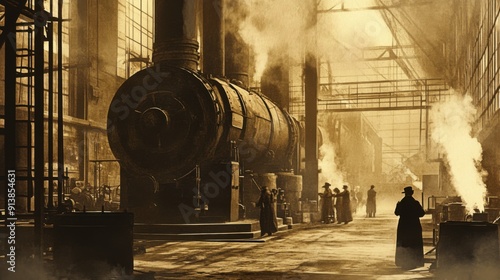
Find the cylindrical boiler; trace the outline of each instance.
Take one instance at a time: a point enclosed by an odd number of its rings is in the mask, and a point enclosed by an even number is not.
[[[138,173],[151,175],[160,183],[174,180],[186,174],[197,165],[204,167],[218,160],[229,160],[234,152],[231,148],[231,143],[235,143],[244,167],[254,171],[274,169],[285,169],[291,165],[291,159],[297,139],[297,132],[295,120],[264,96],[246,90],[219,79],[207,79],[191,71],[162,64],[158,64],[137,73],[127,80],[118,90],[112,101],[108,114],[108,137],[111,149],[124,168]]]
[[[239,87],[223,79],[207,77],[189,70],[162,63],[158,63],[153,66],[140,71],[124,82],[112,100],[108,115],[108,139],[112,151],[120,163],[123,199],[121,205],[122,209],[128,208],[137,213],[143,208],[144,212],[136,217],[156,216],[161,217],[183,216],[183,213],[172,213],[180,203],[194,209],[193,196],[203,196],[206,203],[209,199],[209,212],[217,208],[216,202],[222,197],[238,197],[225,192],[236,191],[237,186],[225,186],[225,180],[216,180],[224,171],[217,168],[230,162],[239,162],[240,169],[254,173],[266,173],[291,169],[293,156],[298,138],[297,122],[287,113],[279,109],[274,103],[264,96]],[[200,180],[199,187],[192,183],[183,183],[194,175],[194,170],[199,170]],[[207,185],[217,184],[217,198],[209,198],[214,195],[214,191],[209,191]],[[232,207],[220,206],[224,209],[233,209],[239,204],[237,200],[231,203]],[[152,178],[142,184],[133,178]],[[142,197],[151,197],[151,203],[146,202]],[[147,185],[150,180],[155,184]]]

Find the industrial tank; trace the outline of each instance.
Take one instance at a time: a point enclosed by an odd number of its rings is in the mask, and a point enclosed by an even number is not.
[[[258,170],[286,169],[291,167],[291,156],[294,151],[297,139],[297,126],[294,119],[263,95],[241,88],[222,79],[206,78],[199,74],[182,68],[159,64],[136,73],[119,88],[111,103],[108,115],[108,137],[111,149],[124,168],[143,174],[150,174],[159,182],[170,182],[186,174],[197,165],[208,166],[216,160],[234,158],[236,148],[246,169]]]
[[[186,222],[185,216],[178,208],[185,204],[198,217],[199,212],[207,209],[223,220],[237,220],[239,189],[238,179],[240,171],[255,173],[268,173],[292,169],[292,157],[296,150],[298,138],[297,121],[266,97],[238,86],[222,78],[206,76],[188,69],[160,62],[137,73],[123,83],[113,98],[108,113],[108,138],[111,149],[121,165],[122,209],[129,208],[137,214],[137,219],[157,217],[181,218]]]

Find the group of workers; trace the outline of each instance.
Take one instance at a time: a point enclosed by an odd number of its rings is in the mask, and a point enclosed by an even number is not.
[[[395,259],[396,265],[405,269],[412,269],[423,265],[423,248],[422,229],[419,218],[424,216],[425,212],[419,202],[412,197],[414,192],[411,186],[406,186],[402,192],[405,196],[397,203],[394,214],[400,216],[397,229],[396,252]],[[351,202],[350,204],[351,196],[347,185],[343,185],[343,192],[336,188],[330,189],[331,184],[325,183],[323,186],[324,192],[319,194],[322,199],[322,221],[325,223],[331,223],[335,222],[347,224],[352,221]],[[261,208],[260,218],[261,236],[268,234],[270,236],[277,231],[277,223],[276,216],[273,205],[275,199],[268,187],[262,187],[261,194],[256,206]],[[367,192],[366,210],[367,218],[371,218],[375,217],[376,209],[376,193],[373,184]]]
[[[334,188],[333,191],[330,188],[331,184],[327,182],[323,185],[324,192],[318,194],[322,199],[322,209],[321,214],[322,216],[321,221],[327,224],[329,223],[333,223],[336,221],[340,224],[342,223],[347,224],[352,221],[351,196],[347,185],[343,185],[343,189],[341,192],[338,188]]]
[[[400,217],[398,224],[397,231],[396,252],[395,259],[396,265],[405,269],[412,269],[423,265],[423,248],[422,229],[419,218],[424,216],[425,212],[419,202],[412,197],[414,192],[411,186],[406,186],[403,192],[405,196],[397,203],[394,214]],[[322,222],[327,224],[335,221],[335,208],[338,223],[349,223],[352,219],[350,200],[351,198],[347,185],[344,185],[342,193],[338,188],[330,189],[330,183],[323,184],[324,192],[319,194],[322,199]],[[372,184],[367,192],[366,211],[366,217],[371,218],[375,217],[376,209],[376,192]]]
[[[323,193],[318,193],[322,200],[321,215],[321,221],[326,224],[337,221],[338,225],[342,223],[347,224],[352,221],[352,213],[355,212],[358,207],[362,205],[359,193],[359,188],[352,196],[347,185],[343,185],[343,189],[341,192],[338,188],[330,189],[331,184],[327,182],[321,187],[325,189]],[[376,209],[376,192],[373,185],[372,185],[367,193],[366,210],[366,217],[375,217]],[[354,205],[351,204],[351,196],[353,199]]]

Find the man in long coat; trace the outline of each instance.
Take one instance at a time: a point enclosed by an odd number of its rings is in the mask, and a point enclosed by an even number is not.
[[[277,231],[277,222],[276,215],[273,204],[274,202],[274,197],[270,191],[268,187],[264,186],[261,190],[261,194],[256,206],[261,208],[260,215],[260,220],[261,236],[267,234],[270,236]]]
[[[335,201],[334,205],[336,213],[337,220],[338,224],[341,224],[343,222],[342,205],[342,198],[338,195],[340,194],[340,190],[338,188],[334,188],[333,193],[334,201]]]
[[[414,192],[411,186],[409,186],[404,188],[405,197],[396,204],[395,215],[400,216],[397,229],[397,239],[395,261],[396,265],[405,269],[411,269],[424,266],[423,248],[422,229],[419,218],[424,216],[425,212],[419,202],[412,197]]]
[[[344,222],[342,223],[347,224],[353,220],[352,216],[350,198],[350,192],[348,191],[348,187],[347,185],[343,185],[343,191],[338,194],[337,196],[341,198],[341,217],[339,218],[339,222]]]
[[[376,191],[374,190],[375,186],[373,185],[372,184],[370,188],[367,192],[366,212],[367,216],[368,217],[375,217],[376,209]]]
[[[323,193],[319,193],[320,198],[321,196],[322,202],[321,213],[322,217],[322,221],[326,224],[330,223],[331,222],[335,222],[335,215],[333,207],[333,194],[331,189],[330,188],[331,184],[327,182],[322,187],[325,189]]]

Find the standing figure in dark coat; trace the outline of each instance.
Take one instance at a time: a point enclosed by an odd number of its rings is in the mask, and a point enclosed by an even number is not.
[[[367,217],[375,217],[376,209],[376,191],[374,190],[375,186],[373,185],[371,185],[369,190],[367,192],[366,212]]]
[[[342,199],[339,195],[340,191],[338,188],[334,188],[333,191],[333,196],[335,200],[335,204],[334,202],[335,207],[337,220],[338,224],[342,223],[343,222],[342,219],[343,218],[342,213]]]
[[[348,191],[348,187],[347,185],[343,185],[343,191],[338,194],[337,197],[341,197],[341,217],[339,218],[339,222],[344,222],[342,223],[347,224],[353,220],[352,216],[350,198],[350,192]]]
[[[395,215],[400,216],[397,229],[397,239],[395,261],[396,265],[404,269],[411,269],[424,266],[423,248],[422,229],[419,218],[424,216],[425,212],[419,202],[412,197],[414,192],[411,186],[406,186],[404,190],[405,197],[396,204]]]
[[[329,224],[331,222],[335,222],[335,215],[333,207],[333,194],[331,188],[330,190],[331,183],[330,185],[327,181],[324,186],[321,186],[325,189],[323,193],[319,193],[319,195],[322,199],[322,206],[321,210],[322,220],[325,224]]]
[[[270,236],[277,231],[277,222],[276,215],[273,204],[274,202],[274,197],[271,193],[268,187],[263,186],[261,190],[261,194],[256,206],[261,208],[260,215],[260,220],[261,236],[267,234]]]

